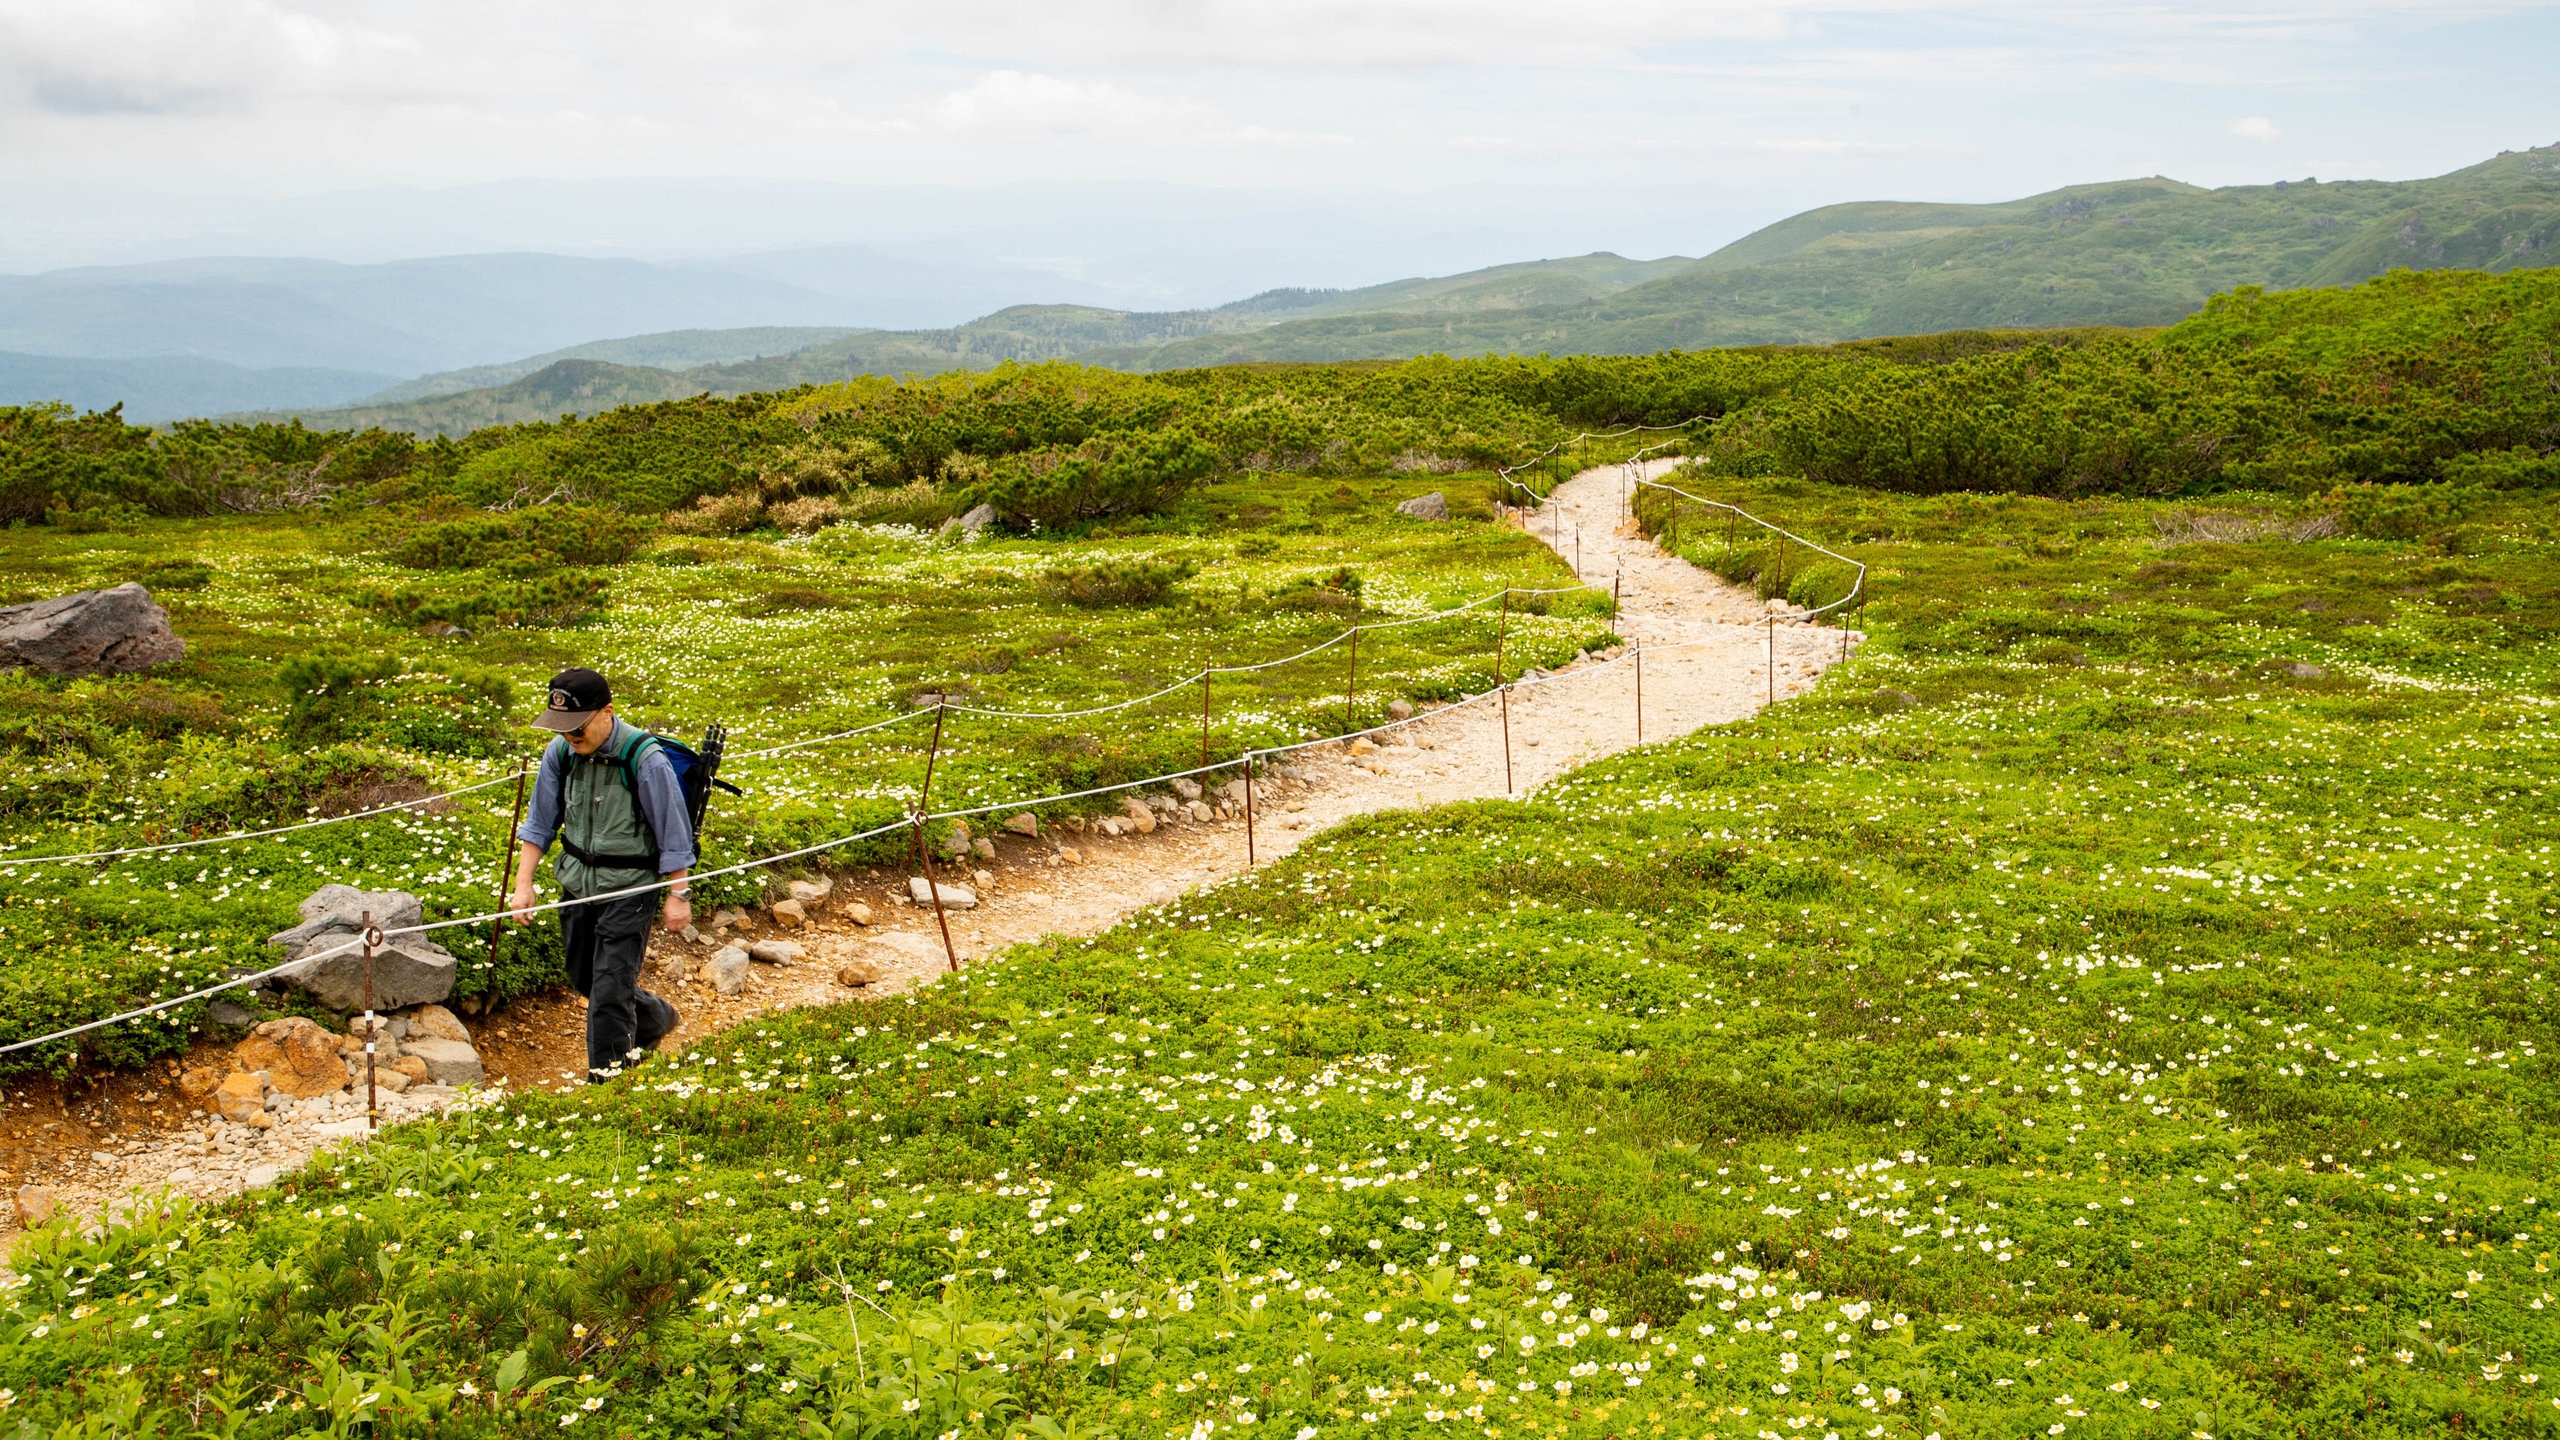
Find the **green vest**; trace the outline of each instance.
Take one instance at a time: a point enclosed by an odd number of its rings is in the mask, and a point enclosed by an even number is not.
[[[561,839],[590,854],[608,856],[652,855],[652,862],[644,867],[590,866],[565,847],[554,866],[565,895],[586,896],[653,883],[660,879],[654,860],[656,846],[617,758],[640,732],[617,716],[610,737],[591,755],[570,754],[562,788]]]

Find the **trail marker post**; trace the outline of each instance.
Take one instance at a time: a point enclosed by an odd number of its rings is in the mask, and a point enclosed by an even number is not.
[[[1349,644],[1349,664],[1346,682],[1345,725],[1347,735],[1356,731],[1355,707],[1358,625],[1351,628]]]
[[[1506,780],[1506,795],[1514,791],[1508,713],[1508,683],[1505,678],[1504,647],[1507,629],[1508,595],[1509,591],[1507,586],[1502,595],[1500,616],[1498,620],[1495,674],[1499,696]]]
[[[374,973],[376,952],[383,939],[383,933],[368,910],[361,914],[364,972],[364,1046],[367,1092],[366,1109],[368,1134],[378,1129],[379,1121],[376,1062],[377,1048],[374,997]]]
[[[947,697],[937,697],[935,730],[929,747],[927,765],[914,812],[913,835],[930,898],[945,947],[950,971],[956,974],[960,967],[941,897],[938,879],[934,872],[925,833],[925,825],[929,808],[930,787],[947,711]]]
[[[504,841],[498,888],[499,907],[507,908],[516,847],[515,832],[521,825],[527,800],[526,787],[530,762],[521,759],[516,780],[513,814]],[[488,956],[489,968],[494,969],[498,958],[499,942],[507,921],[502,919],[492,924]]]

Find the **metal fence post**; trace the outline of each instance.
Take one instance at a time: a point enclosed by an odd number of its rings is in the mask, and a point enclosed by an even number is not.
[[[1244,760],[1244,779],[1245,791],[1244,816],[1247,827],[1248,855],[1248,870],[1254,868],[1256,863],[1255,848],[1255,805],[1253,781],[1254,773],[1254,751],[1247,750]]]
[[[931,782],[947,712],[947,698],[937,698],[935,731],[929,747],[927,766],[913,818],[913,834],[930,898],[945,947],[950,971],[956,974],[960,968],[955,945],[951,937],[937,877],[934,872],[925,835],[925,825],[928,814]]]
[[[1208,766],[1210,711],[1210,678],[1213,671],[1204,665],[1202,676],[1203,695],[1201,717],[1200,748],[1200,765],[1205,773]]]
[[[1506,795],[1514,791],[1510,734],[1508,723],[1508,683],[1505,677],[1504,648],[1507,629],[1508,591],[1507,586],[1502,594],[1501,609],[1497,632],[1496,678],[1499,697],[1506,781]]]
[[[374,986],[376,950],[384,937],[368,909],[361,914],[364,970],[364,1046],[367,1093],[366,1109],[368,1133],[378,1129],[379,1123],[376,1059],[377,1054]]]
[[[1350,631],[1349,652],[1349,663],[1346,684],[1345,723],[1347,736],[1357,730],[1355,715],[1357,644],[1360,627],[1355,625]]]
[[[512,872],[518,844],[514,833],[521,825],[527,801],[526,787],[530,762],[520,759],[512,817],[504,839],[498,896],[500,909],[509,909]],[[489,969],[494,970],[506,922],[503,918],[493,923],[488,954]]]

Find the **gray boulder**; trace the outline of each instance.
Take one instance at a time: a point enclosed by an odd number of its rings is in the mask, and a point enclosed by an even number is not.
[[[1427,521],[1440,522],[1450,520],[1450,512],[1444,496],[1441,492],[1432,492],[1408,500],[1395,507],[1398,513]]]
[[[333,883],[312,894],[299,907],[305,922],[271,937],[269,943],[287,951],[288,962],[298,962],[277,979],[306,992],[324,1006],[341,1011],[361,1010],[368,1000],[361,925],[365,913],[386,930],[419,925],[423,918],[421,901],[407,892],[368,892]],[[377,1011],[441,1002],[451,995],[459,971],[455,956],[420,934],[389,936],[373,958],[371,1001]]]
[[[30,667],[46,675],[107,675],[133,672],[184,658],[186,645],[171,632],[166,613],[140,584],[130,582],[107,589],[82,592],[0,609],[0,668]]]
[[[998,519],[997,512],[988,504],[982,502],[961,515],[944,522],[936,534],[946,534],[955,528],[974,535]]]
[[[719,994],[733,996],[743,993],[746,987],[750,966],[750,956],[746,949],[733,945],[721,949],[706,963],[705,972]]]
[[[485,1077],[483,1064],[475,1049],[467,1043],[442,1039],[422,1038],[404,1042],[404,1052],[425,1062],[430,1083],[449,1086],[480,1083]]]
[[[979,902],[975,891],[965,886],[930,884],[923,876],[912,876],[909,882],[910,898],[917,904],[929,907],[934,904],[938,893],[941,905],[946,909],[974,909]]]

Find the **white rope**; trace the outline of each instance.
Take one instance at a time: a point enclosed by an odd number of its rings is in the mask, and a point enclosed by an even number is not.
[[[1847,604],[1861,595],[1868,568],[1864,563],[1838,553],[1728,503],[1706,499],[1674,486],[1639,478],[1635,482],[1638,488],[1652,488],[1676,495],[1701,505],[1723,510],[1798,543],[1809,549],[1856,568],[1857,574],[1851,590],[1835,601],[1804,612],[1807,616],[1818,615]]]
[[[878,722],[848,730],[751,751],[740,752],[727,758],[742,760],[765,758],[800,749],[856,737],[915,719],[930,711],[918,710],[895,716]]]
[[[512,772],[454,790],[341,816],[327,817],[269,829],[151,845],[71,854],[22,857],[0,857],[0,868],[53,863],[72,863],[241,842],[354,821],[428,805],[500,784],[515,778]]]

